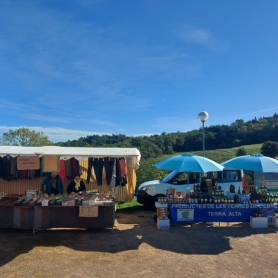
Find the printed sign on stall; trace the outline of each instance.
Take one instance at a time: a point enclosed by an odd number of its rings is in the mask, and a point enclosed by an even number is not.
[[[35,156],[18,156],[17,159],[17,169],[20,170],[35,170],[40,169],[40,164],[39,157]]]
[[[193,221],[194,219],[194,209],[177,209],[177,220],[180,221]]]
[[[42,171],[45,172],[59,172],[60,170],[60,157],[58,156],[54,156],[51,155],[47,156],[43,156],[42,159]]]

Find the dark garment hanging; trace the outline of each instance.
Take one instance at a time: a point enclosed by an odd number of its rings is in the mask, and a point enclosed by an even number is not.
[[[35,176],[34,177],[36,178],[41,177],[41,173],[42,161],[42,157],[39,158],[40,162],[40,169],[35,170]]]
[[[96,176],[97,182],[97,183],[100,187],[102,184],[102,178],[103,168],[104,162],[102,158],[93,159],[92,165],[93,165]]]
[[[79,170],[79,161],[73,157],[70,159],[71,171],[71,179],[74,179],[76,175],[80,175]]]
[[[3,159],[4,158],[0,157],[0,178],[2,178],[3,177],[4,167]]]
[[[7,181],[10,181],[14,179],[13,175],[11,173],[11,167],[13,163],[13,160],[14,158],[8,155],[3,157],[3,169],[2,178]]]
[[[76,175],[80,175],[79,170],[79,161],[73,157],[68,160],[65,160],[65,170],[67,179],[71,179],[72,181]]]
[[[106,179],[107,185],[110,185],[111,184],[112,174],[113,167],[114,163],[114,159],[113,158],[105,157],[104,160],[104,166],[106,174]]]
[[[121,185],[121,169],[120,165],[119,160],[120,159],[116,158],[116,185],[115,185],[116,187],[120,185]]]
[[[102,184],[102,175],[104,162],[102,158],[95,158],[89,157],[88,160],[87,180],[85,181],[88,183],[90,182],[91,170],[93,166],[95,173],[97,181],[97,183],[100,187]]]
[[[28,179],[29,178],[28,174],[28,170],[18,170],[20,180],[21,179]]]
[[[18,178],[18,174],[17,163],[17,157],[12,157],[11,162],[11,166],[10,173],[12,177],[12,179],[14,179]]]
[[[90,158],[89,156],[88,161],[88,165],[87,174],[87,178],[86,183],[89,183],[90,181],[91,174],[92,164],[93,158]]]

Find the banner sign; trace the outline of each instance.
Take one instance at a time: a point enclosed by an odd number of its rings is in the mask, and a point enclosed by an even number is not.
[[[35,156],[18,156],[17,159],[17,169],[20,170],[35,170],[40,169],[40,164],[39,157]]]
[[[168,206],[171,219],[173,224],[177,223],[196,222],[250,222],[250,216],[255,212],[258,207],[260,207],[260,211],[263,215],[268,216],[270,220],[274,213],[274,210],[278,209],[278,203],[269,203],[267,204],[169,204]]]
[[[60,170],[60,158],[59,156],[55,156],[47,155],[42,157],[42,171],[45,172],[59,172]]]

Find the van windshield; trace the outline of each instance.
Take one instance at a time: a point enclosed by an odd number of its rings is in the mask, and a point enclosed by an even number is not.
[[[162,182],[172,184],[187,184],[189,181],[189,185],[190,184],[198,183],[199,177],[199,173],[188,172],[184,172],[172,171],[171,173],[167,175],[163,180],[162,178]]]

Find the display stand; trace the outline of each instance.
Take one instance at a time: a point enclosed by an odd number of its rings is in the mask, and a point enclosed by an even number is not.
[[[113,232],[114,223],[115,217],[115,212],[114,205],[105,205],[101,206],[98,206],[98,217],[81,217],[79,213],[79,206],[47,206],[35,207],[35,217],[34,230],[41,230],[49,228],[79,228],[100,229],[111,228],[111,232]]]
[[[157,218],[157,227],[158,229],[162,229],[169,230],[170,228],[170,220],[168,218],[168,204],[166,203],[160,203],[156,202],[155,204],[156,208]]]
[[[91,217],[91,215],[84,215],[80,214],[80,206],[32,206],[28,207],[12,206],[0,206],[0,228],[32,229],[33,233],[37,231],[52,228],[77,228],[100,229],[110,228],[112,233],[115,219],[115,205],[113,201],[113,205],[107,205],[91,206],[98,210],[96,217]]]
[[[253,228],[267,228],[268,226],[268,217],[254,217],[250,216],[250,226]]]
[[[13,221],[14,215],[14,207],[12,206],[0,206],[0,228],[13,228],[14,226],[14,219]]]

